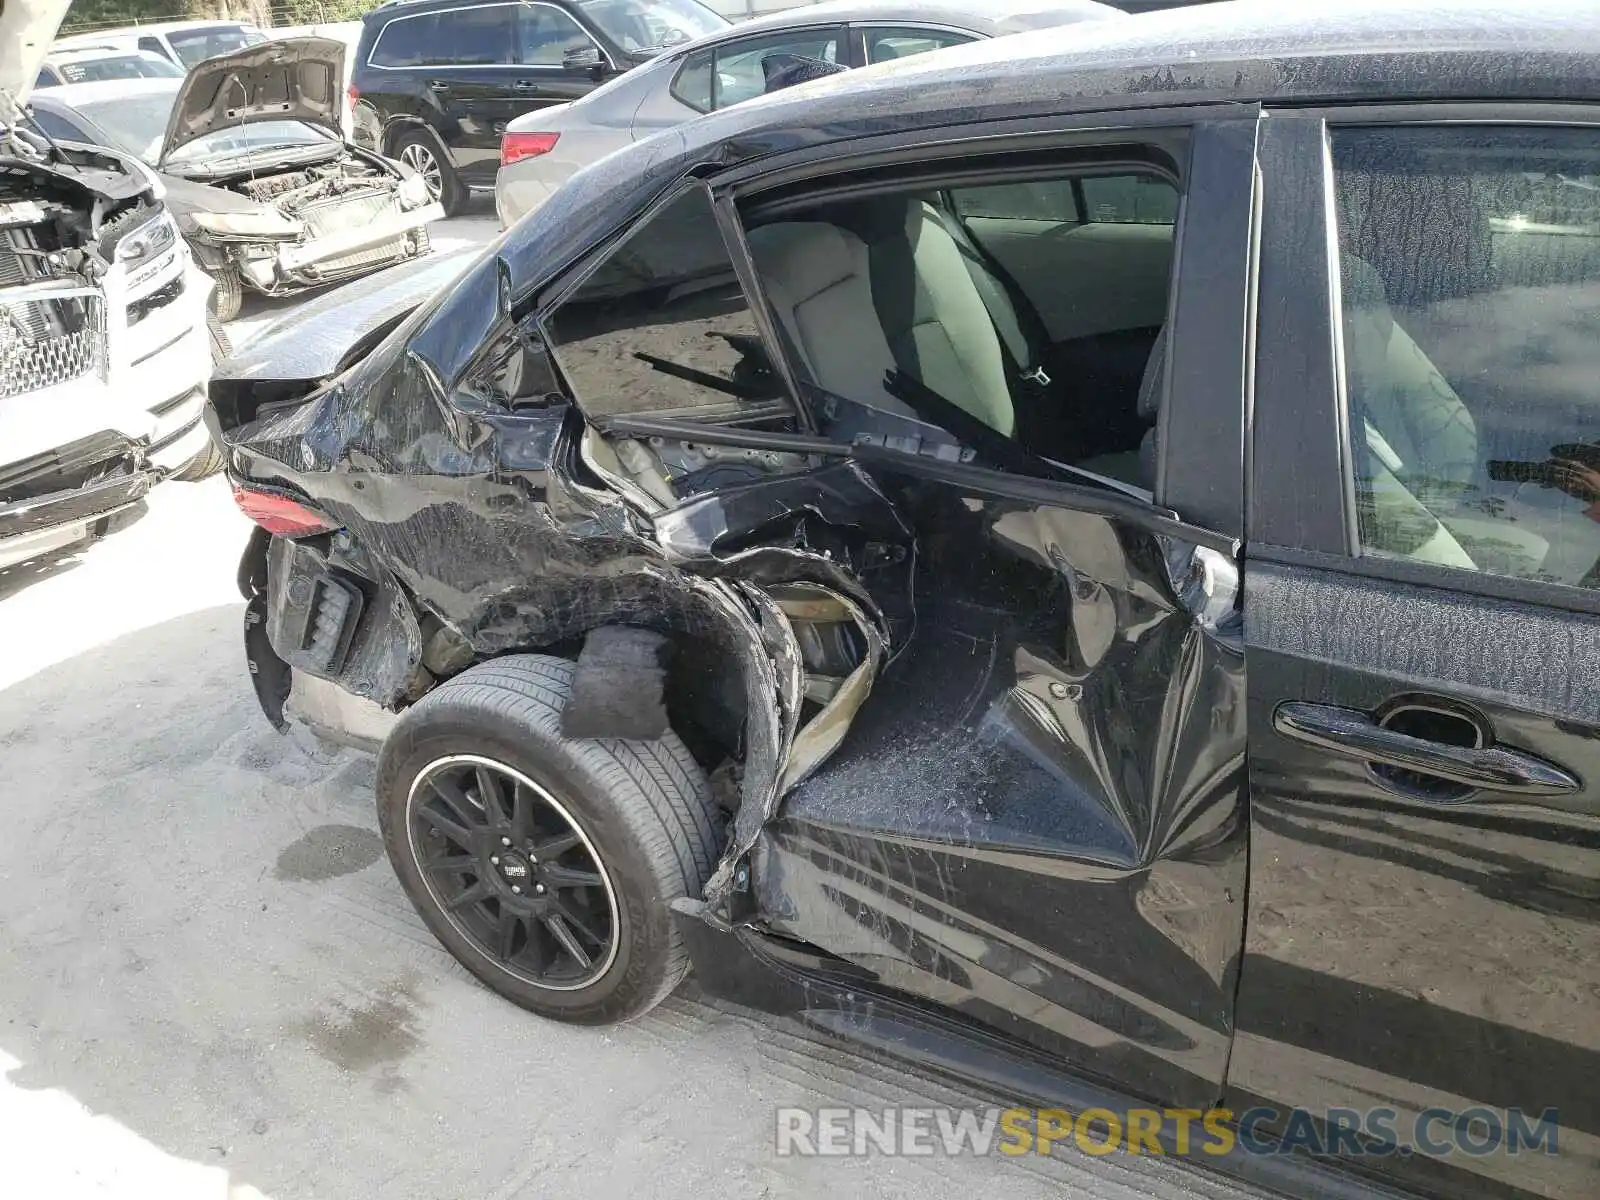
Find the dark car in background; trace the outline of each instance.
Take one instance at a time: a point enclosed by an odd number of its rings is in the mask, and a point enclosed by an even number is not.
[[[616,1021],[656,1005],[693,961],[700,987],[795,1013],[816,1027],[1068,1112],[1128,1131],[1149,1103],[1211,1114],[1238,1154],[1188,1150],[1298,1197],[1352,1197],[1377,1184],[1452,1200],[1594,1196],[1600,1155],[1600,18],[1589,1],[1528,6],[1349,0],[1335,8],[1230,4],[997,39],[854,71],[711,113],[588,167],[407,318],[372,301],[268,334],[218,369],[209,409],[241,507],[258,525],[241,567],[249,673],[266,713],[378,741],[378,819],[401,884],[435,935],[476,976],[514,1002],[563,1021]]]
[[[727,27],[729,21],[695,0],[497,0],[464,4],[457,0],[392,0],[365,17],[349,85],[355,141],[415,167],[451,216],[460,211],[471,193],[493,191],[505,125],[518,115],[580,98],[610,78],[658,55],[661,51]]]

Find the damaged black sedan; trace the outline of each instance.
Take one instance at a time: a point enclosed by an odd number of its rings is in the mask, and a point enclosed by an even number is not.
[[[1330,19],[1218,7],[992,42],[829,79],[709,116],[598,163],[462,271],[443,261],[398,268],[259,341],[217,374],[210,400],[240,504],[259,526],[241,567],[252,678],[269,720],[379,749],[378,810],[394,869],[431,930],[472,973],[514,1002],[559,1019],[604,1023],[647,1011],[694,965],[702,983],[897,1055],[1068,1106],[1272,1107],[1255,1144],[1309,1148],[1295,1111],[1309,1111],[1319,1154],[1215,1159],[1299,1195],[1332,1195],[1360,1176],[1452,1198],[1587,1194],[1599,1168],[1600,987],[1600,451],[1600,26],[1577,4],[1524,13],[1383,4]],[[1440,1111],[1559,1114],[1559,1149],[1537,1155],[1400,1153],[1395,1136]]]

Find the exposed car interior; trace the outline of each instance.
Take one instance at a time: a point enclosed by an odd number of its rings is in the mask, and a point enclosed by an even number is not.
[[[1154,486],[1154,428],[1162,366],[1160,333],[1165,319],[1177,193],[1170,181],[1124,172],[1090,177],[1106,199],[1089,203],[1082,178],[899,192],[825,203],[749,223],[748,244],[779,328],[816,389],[886,413],[941,424],[941,400],[1034,455],[1085,470],[1148,494]],[[920,385],[909,398],[896,373]]]

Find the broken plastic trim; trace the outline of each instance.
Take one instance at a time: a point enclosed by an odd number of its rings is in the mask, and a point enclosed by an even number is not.
[[[1183,521],[1176,511],[1135,499],[1104,486],[1069,465],[1058,468],[1069,476],[1082,476],[1082,484],[1071,478],[1045,480],[917,454],[868,442],[844,443],[816,436],[757,431],[674,419],[617,416],[590,419],[602,432],[644,437],[659,436],[747,448],[768,449],[859,460],[864,463],[888,465],[956,486],[1016,499],[1069,506],[1077,511],[1129,521],[1175,539],[1217,551],[1231,558],[1237,558],[1241,542],[1227,535],[1197,528]]]

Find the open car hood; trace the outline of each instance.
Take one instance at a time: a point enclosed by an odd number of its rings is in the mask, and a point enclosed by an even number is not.
[[[69,0],[5,0],[0,6],[0,90],[11,102],[10,106],[0,99],[0,123],[9,120],[9,107],[24,104],[57,30],[69,6]]]
[[[218,130],[255,122],[294,120],[324,128],[342,139],[341,114],[345,44],[333,39],[308,37],[274,41],[204,61],[190,70],[174,104],[160,156],[161,164],[180,147]]]

